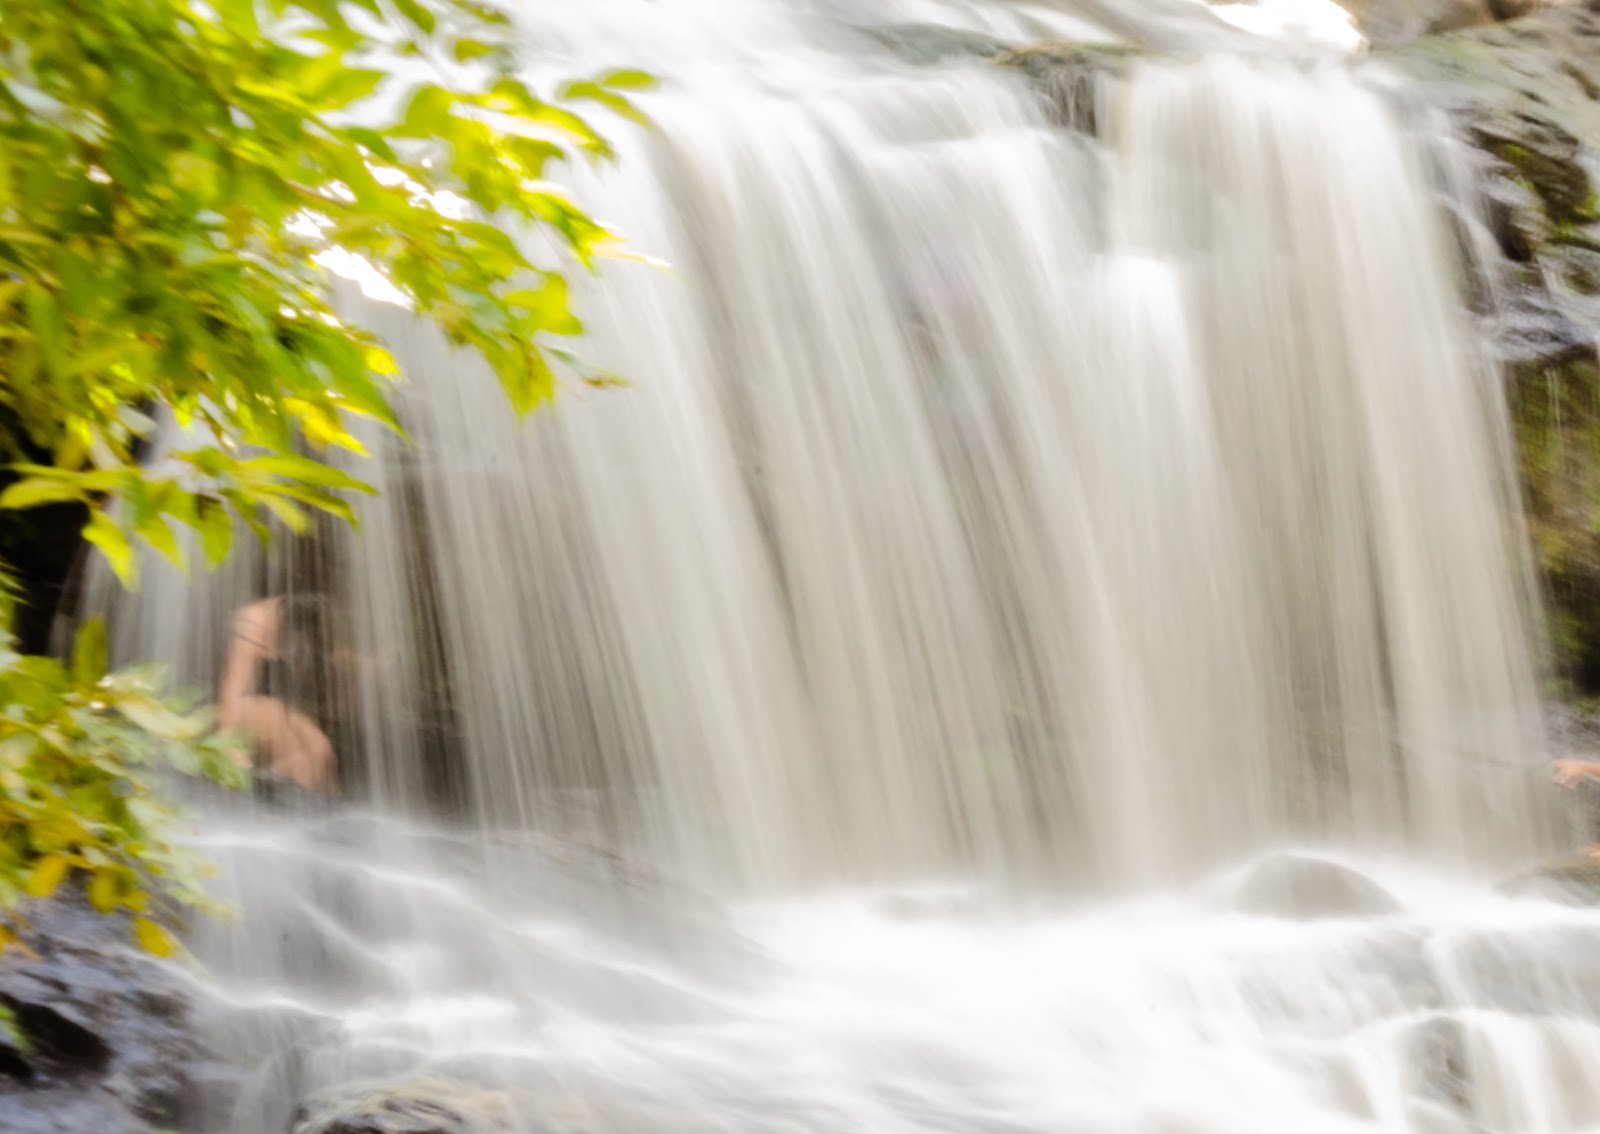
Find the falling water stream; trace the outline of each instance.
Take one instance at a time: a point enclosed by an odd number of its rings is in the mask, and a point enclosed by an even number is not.
[[[505,1130],[1231,1134],[1373,1130],[1513,1134],[1600,1129],[1600,916],[1494,890],[1492,880],[1571,841],[1543,771],[1538,619],[1498,375],[1480,350],[1463,297],[1468,270],[1445,217],[1472,215],[1471,175],[1441,124],[1377,69],[1337,53],[1352,33],[1320,3],[1206,7],[1196,0],[885,0],[874,4],[607,0],[527,21],[540,66],[644,64],[664,75],[652,132],[622,132],[618,168],[579,176],[580,198],[659,264],[614,264],[580,297],[589,353],[631,385],[564,391],[556,409],[516,422],[484,369],[388,305],[351,295],[350,309],[396,345],[410,443],[376,437],[362,526],[189,586],[154,563],[138,597],[91,578],[89,604],[111,608],[118,650],[211,685],[234,609],[300,587],[334,596],[342,639],[316,682],[357,810],[224,808],[199,835],[241,917],[196,938],[214,984],[214,1042],[254,1070],[216,1129],[277,1134],[307,1091],[360,1079],[448,1078],[487,1089],[469,1105],[505,1111]],[[910,23],[994,36],[1177,48],[1070,99],[974,56],[907,62]]]

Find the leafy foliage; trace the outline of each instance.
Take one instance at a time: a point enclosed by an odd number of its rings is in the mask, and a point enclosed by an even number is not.
[[[141,542],[183,567],[192,541],[213,565],[227,556],[240,523],[264,536],[272,519],[298,533],[316,510],[352,519],[351,496],[367,486],[327,463],[334,449],[361,453],[353,418],[399,428],[391,398],[397,367],[382,343],[335,309],[328,264],[359,268],[455,342],[484,356],[519,413],[551,399],[561,374],[603,382],[560,344],[583,331],[569,304],[567,273],[615,250],[615,237],[546,177],[562,161],[611,157],[610,144],[578,108],[638,118],[629,94],[650,82],[633,70],[583,78],[541,95],[514,70],[508,17],[480,0],[28,0],[0,10],[0,461],[16,470],[0,509],[74,502],[88,506],[84,535],[134,587]],[[208,715],[161,699],[151,670],[106,675],[104,630],[87,627],[71,664],[0,649],[0,946],[14,938],[18,904],[81,877],[96,909],[130,911],[138,941],[161,954],[175,943],[154,917],[161,898],[203,904],[191,861],[171,838],[172,818],[150,779],[161,768],[242,781]],[[138,460],[164,412],[185,430],[183,446],[152,465]],[[507,229],[543,236],[539,257]]]
[[[24,898],[45,898],[76,876],[85,882],[88,901],[99,912],[130,911],[135,937],[149,951],[166,956],[176,942],[155,916],[162,900],[205,908],[209,905],[200,884],[198,859],[173,838],[175,816],[155,779],[164,768],[241,786],[246,772],[231,759],[227,738],[214,734],[212,712],[161,699],[158,666],[107,674],[104,624],[94,619],[80,631],[71,662],[0,651],[0,925],[0,949],[17,938],[15,915]]]
[[[489,362],[518,413],[552,397],[559,369],[595,380],[559,341],[581,333],[563,272],[615,249],[614,237],[545,177],[553,165],[576,156],[609,158],[611,146],[574,104],[638,117],[628,95],[650,79],[626,70],[567,83],[552,98],[539,95],[514,71],[507,16],[475,0],[35,0],[6,6],[0,36],[0,460],[21,461],[24,477],[0,496],[3,508],[81,500],[95,508],[85,532],[128,585],[136,584],[136,540],[183,565],[182,527],[194,529],[210,562],[227,555],[235,515],[264,535],[269,517],[302,531],[310,508],[347,516],[358,481],[294,452],[362,449],[348,426],[358,416],[399,428],[389,399],[396,366],[380,342],[339,315],[330,302],[329,257],[374,273],[404,303]],[[134,458],[162,406],[199,439],[153,469]],[[557,256],[537,265],[506,223],[546,236]]]

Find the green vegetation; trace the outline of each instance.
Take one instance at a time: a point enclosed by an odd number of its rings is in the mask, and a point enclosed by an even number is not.
[[[0,911],[15,912],[24,897],[48,897],[69,875],[82,874],[89,902],[100,912],[129,911],[137,940],[148,950],[165,956],[176,942],[157,919],[161,900],[202,908],[209,907],[199,881],[203,864],[171,836],[176,816],[152,777],[166,767],[241,787],[246,773],[229,757],[224,738],[213,734],[211,713],[161,699],[159,668],[144,667],[107,675],[104,625],[95,619],[80,631],[71,663],[0,650],[0,835]],[[0,947],[16,939],[16,926],[0,922]]]
[[[333,307],[326,256],[357,257],[388,280],[404,304],[489,362],[518,413],[550,399],[562,377],[605,382],[560,344],[583,330],[568,304],[567,271],[615,250],[615,238],[546,178],[552,166],[576,157],[609,158],[611,147],[577,105],[637,117],[627,93],[649,84],[643,73],[622,70],[538,93],[514,70],[508,17],[477,0],[31,0],[0,14],[0,459],[16,469],[0,509],[69,503],[85,510],[84,535],[134,587],[141,543],[186,569],[190,542],[214,565],[228,555],[237,531],[306,530],[313,510],[353,519],[351,495],[367,486],[326,462],[332,450],[362,451],[350,425],[362,417],[399,430],[390,397],[396,366],[383,344]],[[73,663],[0,655],[0,918],[80,872],[96,907],[146,912],[154,896],[198,900],[147,775],[157,765],[237,779],[206,718],[161,702],[152,672],[105,675],[103,632],[86,628]],[[156,465],[137,460],[165,413],[188,432]],[[537,265],[507,229],[537,231],[558,254]],[[160,951],[172,943],[152,920],[135,922],[142,941]]]

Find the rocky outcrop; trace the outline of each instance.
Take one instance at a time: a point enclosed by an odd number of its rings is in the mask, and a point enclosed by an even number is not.
[[[1428,37],[1397,50],[1376,53],[1379,61],[1416,79],[1426,100],[1445,109],[1480,156],[1489,232],[1500,256],[1493,303],[1483,309],[1485,335],[1507,369],[1531,539],[1542,567],[1559,671],[1574,692],[1600,691],[1600,366],[1595,349],[1600,333],[1600,2],[1586,0],[1506,23]]]
[[[1338,0],[1349,13],[1356,26],[1373,45],[1386,46],[1407,43],[1422,37],[1470,27],[1521,18],[1542,9],[1562,4],[1565,0]]]
[[[1409,42],[1423,36],[1491,22],[1496,19],[1490,0],[1340,0],[1342,6],[1349,12],[1356,27],[1372,44],[1387,45]]]
[[[218,1072],[193,1038],[189,981],[179,968],[138,951],[125,919],[98,916],[80,897],[68,896],[28,907],[27,950],[11,948],[0,958],[0,1002],[14,1023],[14,1034],[0,1042],[0,1129],[9,1134],[139,1134],[194,1129],[192,1104]]]

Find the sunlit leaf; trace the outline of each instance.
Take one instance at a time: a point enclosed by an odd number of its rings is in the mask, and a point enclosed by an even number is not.
[[[40,859],[29,874],[23,886],[23,890],[28,896],[39,899],[50,896],[60,885],[71,870],[71,860],[64,855],[53,854]]]
[[[141,691],[130,691],[115,696],[114,703],[119,711],[135,724],[155,736],[171,740],[187,740],[196,738],[199,734],[194,724],[178,714],[155,698]]]
[[[215,567],[225,559],[231,546],[233,535],[232,521],[226,509],[209,500],[197,501],[196,524],[200,535],[203,552],[209,565]]]
[[[75,680],[81,685],[94,685],[105,675],[108,667],[108,648],[106,624],[103,618],[97,615],[86,620],[77,633],[73,647],[72,666]]]
[[[132,589],[137,586],[137,561],[132,544],[114,521],[104,511],[96,511],[84,531],[85,539],[98,548],[105,557],[124,586]]]
[[[154,956],[164,958],[169,957],[176,951],[178,944],[176,937],[166,928],[147,918],[139,917],[133,919],[132,926],[135,937],[140,947]]]
[[[89,902],[96,911],[103,914],[108,913],[115,909],[119,903],[120,884],[118,874],[114,869],[102,868],[93,874],[86,888]]]
[[[82,502],[88,498],[77,482],[66,479],[29,478],[10,485],[0,496],[0,508],[11,509],[24,509],[45,505],[66,502]]]

